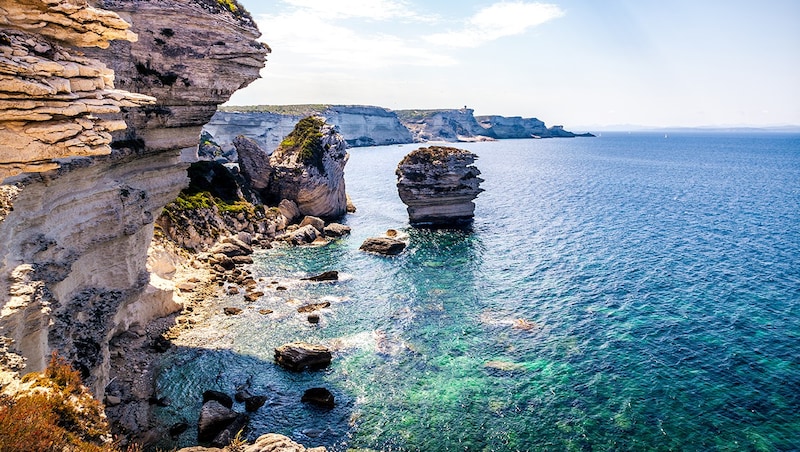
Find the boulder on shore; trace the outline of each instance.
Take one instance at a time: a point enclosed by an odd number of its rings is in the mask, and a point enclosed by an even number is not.
[[[328,348],[320,345],[309,344],[304,342],[294,342],[277,347],[274,355],[276,363],[289,370],[299,372],[308,369],[319,369],[327,367],[331,363],[332,355]]]
[[[483,191],[479,186],[482,181],[478,176],[481,172],[472,164],[478,156],[468,151],[450,147],[432,146],[415,150],[404,157],[396,169],[398,193],[402,201],[406,204],[410,222],[414,226],[440,227],[461,226],[471,223],[473,219],[475,206],[473,200]]]
[[[359,249],[363,251],[386,255],[396,255],[401,253],[407,245],[403,241],[388,237],[373,237],[365,240],[362,244]]]

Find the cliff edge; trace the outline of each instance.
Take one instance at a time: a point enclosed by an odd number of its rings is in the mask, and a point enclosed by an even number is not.
[[[174,283],[150,272],[146,265],[156,217],[187,183],[186,168],[196,157],[197,138],[203,125],[232,93],[257,78],[269,48],[256,41],[260,33],[245,11],[211,0],[170,0],[143,2],[136,0],[98,0],[90,3],[72,0],[7,0],[0,5],[0,73],[3,83],[0,92],[0,178],[0,300],[0,334],[5,349],[4,364],[16,371],[43,370],[52,350],[56,350],[80,371],[95,396],[102,396],[109,379],[110,363],[108,345],[114,335],[180,308],[173,299]]]

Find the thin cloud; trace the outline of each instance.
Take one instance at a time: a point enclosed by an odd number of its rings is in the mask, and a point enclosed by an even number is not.
[[[475,47],[500,38],[524,33],[529,29],[565,15],[564,11],[554,4],[517,2],[500,2],[492,5],[479,11],[466,21],[462,29],[443,33],[434,34],[424,37],[427,41],[436,44],[457,47]]]
[[[423,16],[414,12],[404,0],[284,0],[284,3],[308,12],[312,12],[320,17],[329,19],[336,19],[359,18],[380,21],[403,19],[428,22],[434,21],[435,17]]]
[[[369,69],[397,66],[417,66],[438,67],[456,64],[456,60],[445,54],[439,53],[424,45],[416,44],[400,36],[383,33],[364,33],[355,28],[346,27],[325,17],[322,11],[309,8],[301,8],[288,13],[277,15],[263,15],[256,18],[259,28],[263,33],[263,40],[268,43],[273,50],[270,62],[306,66],[311,61],[313,65],[327,68]],[[314,3],[312,0],[291,0],[298,2]]]

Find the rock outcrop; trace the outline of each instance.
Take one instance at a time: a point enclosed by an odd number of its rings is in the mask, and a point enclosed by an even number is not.
[[[410,223],[415,226],[457,226],[470,223],[473,219],[475,205],[473,201],[482,190],[478,187],[482,181],[478,176],[480,172],[473,164],[477,156],[469,151],[450,147],[433,146],[416,150],[406,155],[398,165],[396,172],[398,192],[401,199],[407,206]]]
[[[106,155],[111,153],[112,133],[126,128],[125,121],[105,116],[111,113],[119,113],[121,108],[135,107],[155,103],[155,98],[114,89],[114,72],[98,59],[88,58],[74,48],[94,46],[107,48],[112,39],[136,40],[136,35],[129,30],[129,25],[114,13],[97,9],[90,6],[43,0],[18,0],[4,3],[0,8],[0,76],[0,182],[10,176],[27,171],[46,171],[58,168],[57,159],[80,156]]]
[[[494,115],[489,116],[479,116],[475,118],[481,126],[488,130],[491,130],[495,137],[499,139],[532,138],[535,137],[547,137],[552,136],[545,123],[535,118],[509,117]]]
[[[359,249],[363,251],[383,255],[388,255],[390,256],[399,254],[406,248],[407,244],[403,241],[389,237],[372,237],[366,239],[362,244]]]
[[[394,112],[383,107],[343,105],[300,105],[296,106],[226,107],[216,113],[204,128],[225,151],[233,150],[233,141],[237,136],[242,135],[255,141],[266,153],[271,153],[292,130],[300,119],[313,115],[322,117],[330,124],[335,125],[350,147],[411,143],[413,139],[408,129],[402,125]]]
[[[272,170],[269,187],[261,191],[262,197],[267,204],[274,205],[285,199],[295,202],[301,215],[308,215],[328,219],[340,218],[346,213],[347,205],[344,176],[344,167],[349,157],[344,140],[334,127],[318,117],[307,117],[300,121],[292,132],[283,141],[280,147],[271,154],[269,161]]]
[[[440,141],[450,142],[490,140],[496,137],[492,130],[482,127],[474,117],[472,109],[462,108],[464,109],[440,110],[401,110],[396,112],[401,121],[411,132],[415,142]]]
[[[109,339],[132,326],[177,309],[169,281],[152,278],[146,265],[155,220],[163,206],[174,199],[187,182],[186,169],[194,156],[201,127],[234,91],[256,79],[268,49],[256,41],[259,32],[246,14],[230,12],[221,2],[200,0],[165,0],[153,3],[134,0],[98,0],[90,3],[71,0],[7,0],[0,4],[0,136],[3,178],[4,215],[0,220],[0,335],[9,340],[9,352],[25,358],[26,371],[42,370],[52,350],[57,350],[81,371],[95,395],[102,395],[109,378]],[[10,175],[22,171],[45,171],[35,174]]]
[[[325,368],[331,363],[332,357],[330,350],[325,346],[310,344],[303,342],[292,342],[276,348],[274,354],[276,363],[289,370],[298,372],[307,369],[311,370]]]

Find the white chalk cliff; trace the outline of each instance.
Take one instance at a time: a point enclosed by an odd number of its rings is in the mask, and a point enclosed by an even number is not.
[[[193,159],[200,130],[220,105],[236,90],[257,78],[268,48],[255,41],[259,33],[249,16],[204,0],[165,0],[157,2],[130,0],[6,0],[0,3],[0,250],[0,348],[5,349],[0,362],[13,370],[40,371],[54,349],[82,371],[93,393],[101,396],[108,381],[109,363],[108,341],[121,331],[176,309],[170,283],[150,273],[146,265],[156,217],[187,183],[186,168]]]

